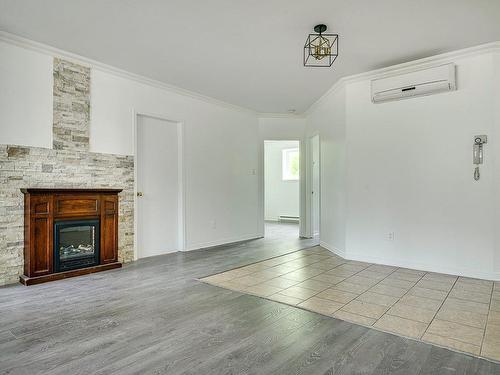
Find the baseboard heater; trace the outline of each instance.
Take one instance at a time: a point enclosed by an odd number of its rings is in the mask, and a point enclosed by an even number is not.
[[[282,222],[295,223],[299,223],[299,218],[298,216],[280,215],[279,217],[279,221]]]

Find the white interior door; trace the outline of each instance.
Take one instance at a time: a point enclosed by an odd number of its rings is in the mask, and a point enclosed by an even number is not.
[[[141,115],[137,116],[137,190],[138,194],[137,201],[137,254],[139,258],[163,254],[179,250],[179,198],[180,194],[179,183],[179,166],[178,123]]]

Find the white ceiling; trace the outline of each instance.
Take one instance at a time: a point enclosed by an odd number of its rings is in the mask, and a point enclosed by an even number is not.
[[[302,112],[333,85],[340,77],[436,54],[488,42],[500,40],[500,0],[225,0],[0,0],[0,29],[179,87],[262,112],[287,112],[290,108]],[[303,68],[302,63],[302,49],[307,35],[317,23],[326,23],[331,31],[340,34],[340,56],[331,68]]]

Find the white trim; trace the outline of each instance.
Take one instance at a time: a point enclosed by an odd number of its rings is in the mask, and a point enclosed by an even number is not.
[[[217,246],[228,245],[235,243],[263,238],[263,234],[250,234],[252,235],[247,235],[235,237],[231,237],[219,240],[210,241],[206,242],[201,242],[187,245],[184,251],[191,251],[198,250],[215,247]]]
[[[185,201],[186,177],[184,161],[185,155],[184,144],[184,122],[182,121],[171,119],[167,116],[134,109],[132,109],[133,121],[133,148],[134,164],[134,247],[134,260],[138,260],[137,237],[138,210],[137,193],[138,190],[137,185],[137,152],[138,148],[137,139],[138,123],[137,119],[139,115],[159,119],[177,124],[178,159],[178,225],[178,240],[177,251],[185,251],[186,245],[186,206]]]
[[[90,68],[99,70],[119,77],[129,79],[147,85],[175,93],[187,97],[241,112],[251,113],[257,115],[256,111],[252,109],[233,104],[220,100],[195,92],[172,85],[118,68],[80,55],[69,52],[41,43],[12,34],[4,31],[0,31],[0,41],[16,46],[34,51],[57,58],[61,58]]]
[[[274,118],[295,119],[303,119],[306,117],[301,113],[297,113],[299,114],[293,113],[294,114],[286,113],[280,113],[262,112],[258,112],[257,115],[258,119]]]
[[[330,95],[339,89],[343,87],[348,83],[358,82],[366,79],[381,78],[395,74],[403,74],[418,69],[423,69],[451,62],[455,59],[471,56],[476,56],[488,53],[500,52],[500,41],[497,41],[472,47],[449,52],[428,57],[369,71],[358,74],[346,76],[341,78],[326,92],[305,110],[302,115],[306,117],[323,101]]]
[[[313,199],[311,194],[313,185],[313,167],[312,162],[313,158],[312,151],[312,139],[317,136],[319,145],[318,146],[319,160],[318,158],[319,168],[319,190],[317,193],[319,196],[319,213],[318,211],[319,219],[319,228],[321,228],[321,137],[319,131],[315,131],[307,136],[306,173],[306,192],[305,196],[306,202],[306,215],[305,219],[306,223],[306,233],[308,238],[312,238],[316,235],[320,234],[320,229],[316,232],[314,231],[313,208]]]
[[[337,255],[347,260],[345,251],[343,250],[338,249],[331,245],[323,241],[320,241],[320,246]]]
[[[348,256],[344,257],[349,260],[353,260],[372,263],[392,266],[432,272],[468,277],[473,278],[484,279],[496,281],[500,281],[500,273],[490,272],[485,272],[480,270],[463,267],[449,267],[445,265],[440,265],[436,263],[416,262],[403,259],[390,259],[373,256],[367,256],[363,253],[358,253],[349,251]]]
[[[341,257],[347,260],[352,260],[377,264],[420,270],[428,272],[433,272],[467,277],[497,281],[500,281],[500,273],[490,272],[486,272],[479,270],[460,267],[459,268],[443,266],[428,263],[407,261],[403,259],[389,260],[382,258],[371,256],[366,256],[366,254],[348,252],[338,249],[331,245],[323,241],[320,241],[320,246]]]

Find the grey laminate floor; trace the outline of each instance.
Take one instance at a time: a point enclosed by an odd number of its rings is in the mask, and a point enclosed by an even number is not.
[[[200,283],[197,278],[313,245],[314,241],[286,237],[286,231],[280,237],[258,240],[239,245],[194,252],[155,257],[136,262],[122,269],[30,287],[16,286],[0,288],[0,374],[338,374],[500,374],[500,365],[423,343],[414,341],[263,299]]]

